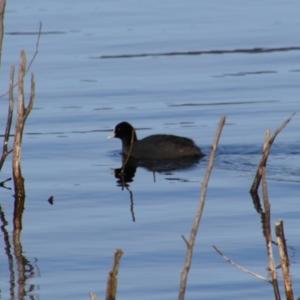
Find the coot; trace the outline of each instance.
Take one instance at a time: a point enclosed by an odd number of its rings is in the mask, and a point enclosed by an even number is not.
[[[135,130],[132,125],[127,122],[121,122],[116,126],[114,131],[108,136],[108,140],[109,139],[114,137],[122,139],[122,150],[125,155],[131,154],[129,155],[138,159],[157,159],[155,160],[164,159],[197,158],[203,157],[204,155],[191,139],[174,135],[160,134],[151,135],[140,140],[138,140]]]

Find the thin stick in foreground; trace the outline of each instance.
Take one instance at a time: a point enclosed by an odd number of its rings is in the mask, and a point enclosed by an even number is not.
[[[293,300],[294,298],[292,286],[292,283],[290,275],[289,268],[290,263],[289,262],[288,255],[285,238],[284,231],[283,222],[284,221],[280,220],[279,221],[275,223],[275,228],[277,239],[279,251],[280,256],[284,283],[286,295],[286,299],[289,300]]]
[[[4,31],[4,16],[5,12],[6,0],[1,0],[0,5],[0,67],[1,65],[2,51],[2,47]]]
[[[21,169],[21,151],[23,132],[26,120],[32,108],[34,103],[35,93],[35,83],[33,73],[31,79],[31,88],[30,99],[27,107],[25,107],[24,86],[24,79],[26,71],[26,53],[24,49],[21,53],[18,84],[18,97],[17,118],[15,130],[15,134],[13,150],[13,176],[14,180],[15,192],[16,196],[20,196],[24,195],[24,180],[22,176]]]
[[[114,257],[114,263],[113,268],[109,273],[107,285],[106,298],[106,300],[114,300],[116,299],[117,289],[117,283],[119,267],[120,261],[123,254],[123,251],[120,249],[116,249]]]
[[[11,127],[13,115],[14,102],[13,93],[14,79],[14,75],[15,67],[13,66],[12,65],[10,73],[9,90],[9,106],[8,113],[7,122],[4,139],[3,144],[3,151],[2,156],[0,160],[0,171],[8,154],[12,152],[12,150],[8,151],[8,146],[9,138]]]
[[[88,293],[90,294],[91,300],[98,300],[97,296],[93,293],[92,292]]]
[[[271,283],[273,282],[253,272],[248,270],[237,264],[224,255],[216,246],[213,246],[214,249],[228,262],[245,272],[250,274],[262,280],[267,282]]]
[[[132,130],[131,139],[129,151],[126,157],[125,161],[123,161],[123,163],[122,167],[121,174],[123,174],[127,163],[130,158],[130,157],[133,147],[135,133],[135,129],[133,128]]]
[[[259,187],[261,181],[262,175],[262,170],[266,165],[270,149],[276,137],[283,128],[289,123],[292,118],[296,113],[295,111],[281,126],[277,129],[269,140],[266,146],[267,147],[264,147],[262,158],[257,170],[257,172],[252,185],[250,192],[255,193],[256,193]]]
[[[272,244],[271,223],[271,206],[269,202],[267,185],[266,178],[266,171],[264,166],[262,169],[262,189],[263,199],[265,211],[265,216],[263,224],[265,240],[266,240],[267,254],[268,256],[270,269],[272,278],[272,282],[275,298],[275,299],[280,300],[280,294],[279,290],[277,274],[274,260]],[[266,141],[269,137],[269,135],[267,130],[266,139]]]
[[[30,68],[38,53],[40,39],[42,26],[42,24],[40,21],[38,35],[36,46],[35,52],[26,70],[25,69],[25,73],[24,77],[27,74]],[[8,90],[7,92],[1,95],[0,94],[0,98],[4,97],[5,96],[10,92]],[[18,84],[18,82],[16,82],[13,86],[14,89]]]
[[[181,276],[179,295],[178,299],[183,300],[185,296],[186,285],[188,274],[191,264],[193,252],[193,249],[199,226],[204,207],[206,197],[206,193],[208,184],[214,161],[214,157],[217,149],[218,144],[226,118],[225,116],[222,116],[219,123],[215,138],[213,143],[209,160],[204,180],[202,184],[202,188],[201,193],[199,206],[197,211],[192,229],[190,235],[189,242],[184,238],[185,243],[186,241],[187,248],[186,259],[184,267]]]

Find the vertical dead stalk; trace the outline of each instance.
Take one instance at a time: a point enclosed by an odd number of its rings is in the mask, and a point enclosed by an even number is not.
[[[271,223],[271,216],[270,205],[268,197],[268,193],[266,180],[266,176],[265,167],[263,167],[262,176],[262,189],[265,212],[264,225],[263,223],[264,228],[264,232],[266,241],[267,251],[272,279],[272,283],[275,297],[276,300],[280,300],[281,299],[279,289],[276,269],[274,261],[273,251],[272,244]],[[266,135],[266,139],[270,138],[269,137],[268,132]]]
[[[136,135],[134,127],[132,130],[131,139],[129,151],[126,157],[125,161],[123,161],[122,170],[121,169],[121,174],[123,174],[127,163],[129,159],[133,148],[134,140],[135,135]]]
[[[270,138],[270,130],[267,130],[264,143],[263,150],[262,158],[257,170],[250,192],[254,200],[255,198],[259,199],[257,193],[261,181],[262,179],[262,190],[265,212],[266,213],[260,212],[262,214],[263,226],[264,235],[266,240],[267,251],[269,262],[272,278],[272,283],[275,296],[277,300],[281,299],[278,284],[277,274],[274,261],[272,245],[271,225],[270,220],[271,218],[270,205],[268,197],[267,183],[266,180],[266,165],[270,149],[276,137],[280,132],[290,121],[295,114],[295,111],[274,133]]]
[[[38,53],[39,43],[41,34],[42,24],[40,21],[38,36],[37,39],[36,48],[35,52],[26,70],[25,75],[27,74],[36,57]],[[4,93],[5,94],[0,95],[0,98],[2,98],[8,94],[10,92],[8,91]],[[16,82],[13,87],[14,89],[18,84],[18,82]],[[2,1],[3,3],[3,0]]]
[[[276,137],[283,128],[289,123],[292,118],[296,113],[295,111],[281,126],[277,129],[269,140],[266,144],[266,147],[264,147],[263,154],[262,158],[260,163],[255,177],[250,191],[252,193],[257,193],[261,181],[263,169],[266,165],[270,149]]]
[[[91,292],[90,291],[90,296],[91,300],[98,300],[97,296],[93,293]]]
[[[184,236],[182,236],[187,246],[186,260],[181,276],[179,295],[178,299],[183,300],[185,296],[186,285],[188,274],[191,264],[193,252],[193,249],[199,226],[204,207],[206,197],[206,193],[209,180],[212,169],[213,168],[214,158],[223,127],[225,123],[226,117],[222,116],[220,120],[215,138],[213,143],[209,160],[204,180],[202,184],[202,188],[201,193],[199,206],[197,211],[192,229],[190,235],[189,241],[186,240]]]
[[[24,97],[24,78],[26,70],[26,55],[25,50],[21,50],[21,57],[19,70],[18,87],[18,99],[17,118],[15,130],[15,136],[13,150],[13,174],[16,196],[24,196],[24,180],[22,176],[21,169],[21,151],[22,139],[25,122],[33,106],[35,94],[35,83],[33,73],[31,79],[31,93],[29,103],[27,108],[25,108]]]
[[[25,122],[33,106],[35,94],[35,84],[33,74],[31,77],[31,91],[29,103],[26,109],[25,107],[24,98],[24,78],[26,71],[26,54],[24,50],[20,52],[21,54],[18,83],[18,99],[17,118],[15,130],[15,134],[13,150],[13,159],[12,163],[15,194],[14,221],[14,231],[20,231],[22,228],[22,215],[24,210],[25,200],[25,195],[24,178],[22,177],[21,166],[21,153],[22,139]]]
[[[289,267],[290,263],[289,262],[287,249],[286,245],[284,231],[283,222],[284,221],[280,220],[275,224],[275,230],[279,249],[279,253],[281,258],[281,264],[282,270],[285,289],[286,295],[286,299],[289,300],[293,300],[294,298],[292,286],[292,282],[290,276]]]
[[[6,0],[1,0],[0,5],[0,65],[1,67],[2,50],[3,39],[4,31],[4,16],[5,12]]]
[[[0,160],[0,171],[8,154],[12,152],[12,150],[8,151],[8,146],[9,138],[11,127],[12,120],[13,114],[14,103],[13,94],[14,78],[14,74],[15,68],[13,65],[11,68],[10,74],[9,89],[9,106],[8,113],[7,122],[4,139],[3,144],[3,151],[2,156]]]
[[[123,251],[120,249],[116,249],[114,257],[114,261],[113,268],[109,273],[107,287],[106,296],[106,300],[115,300],[116,298],[117,290],[117,286],[118,272],[119,268],[120,260],[123,254]]]

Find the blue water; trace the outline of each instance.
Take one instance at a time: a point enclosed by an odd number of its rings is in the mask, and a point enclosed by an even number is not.
[[[147,168],[139,167],[127,189],[122,189],[113,172],[121,166],[121,142],[115,139],[107,141],[107,136],[117,123],[126,120],[133,124],[140,138],[157,133],[176,134],[193,138],[203,151],[208,155],[221,115],[227,115],[207,193],[207,200],[196,242],[193,261],[188,280],[186,299],[271,299],[272,286],[236,269],[221,258],[211,246],[216,246],[237,263],[267,278],[268,263],[260,218],[248,193],[260,160],[265,131],[269,128],[272,133],[295,111],[299,111],[300,50],[279,51],[280,48],[300,47],[298,36],[300,4],[296,1],[264,3],[259,2],[215,1],[204,2],[156,1],[87,1],[83,3],[29,0],[24,3],[7,2],[1,71],[1,94],[7,91],[10,65],[18,65],[20,50],[26,49],[29,62],[35,51],[37,34],[40,20],[43,25],[38,54],[31,68],[36,80],[36,98],[34,107],[27,120],[23,139],[22,158],[22,171],[25,179],[26,199],[21,239],[22,253],[32,267],[33,273],[27,272],[25,284],[26,296],[15,296],[19,299],[88,299],[90,290],[104,298],[107,277],[116,247],[123,250],[118,279],[118,299],[176,299],[186,250],[181,234],[188,238],[199,201],[201,182],[204,177],[208,156],[189,169],[167,171],[153,173]],[[272,227],[278,219],[283,219],[290,253],[292,278],[295,297],[300,295],[299,272],[297,254],[299,247],[299,188],[300,176],[299,149],[299,118],[298,113],[275,140],[267,165],[268,188],[272,211]],[[12,241],[13,190],[2,188],[0,205],[8,223],[0,232],[1,299],[13,299],[21,285]],[[7,97],[0,100],[0,127],[3,133],[6,123]],[[210,51],[218,50],[221,54],[181,55],[157,55],[171,52]],[[9,155],[0,175],[2,181],[11,176],[11,157]],[[253,48],[271,48],[274,52],[255,53],[225,52]],[[4,235],[9,234],[10,252],[13,258],[13,273],[9,266]],[[138,55],[147,56],[127,58],[103,58],[103,56]],[[50,196],[55,197],[53,206],[47,201]],[[274,246],[274,254],[278,265],[278,251]],[[25,91],[28,100],[29,76]],[[11,189],[14,184],[10,181],[4,185]],[[280,291],[285,294],[280,280]]]

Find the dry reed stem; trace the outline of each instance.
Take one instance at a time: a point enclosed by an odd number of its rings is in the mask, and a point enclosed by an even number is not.
[[[264,148],[263,153],[260,164],[259,164],[256,175],[253,182],[250,192],[255,193],[257,193],[261,180],[262,176],[262,168],[266,166],[266,164],[268,157],[270,149],[276,137],[283,128],[289,123],[292,118],[296,113],[295,111],[280,127],[276,130]]]
[[[0,65],[1,67],[2,50],[3,41],[4,29],[4,16],[5,12],[6,0],[1,0],[0,5]]]
[[[130,157],[133,147],[135,133],[135,129],[133,127],[132,132],[130,146],[130,148],[127,156],[125,162],[123,162],[122,171],[121,169],[121,174],[123,174],[125,169],[125,167]]]
[[[266,131],[263,147],[263,152],[267,149],[271,134],[271,132],[268,128]]]
[[[109,273],[108,278],[106,296],[106,300],[115,300],[116,298],[117,290],[117,286],[118,272],[119,268],[120,260],[124,252],[120,249],[116,249],[114,257],[114,261],[113,268]]]
[[[274,260],[272,245],[271,223],[271,218],[270,203],[269,203],[267,186],[266,177],[266,171],[264,166],[262,169],[262,190],[265,212],[264,225],[263,223],[265,236],[266,241],[267,251],[269,261],[269,265],[272,278],[272,282],[275,298],[276,300],[280,300],[280,295],[277,276],[276,268]],[[268,141],[270,136],[267,131],[266,137],[266,141]]]
[[[25,76],[27,74],[30,68],[38,53],[39,44],[40,40],[42,26],[42,22],[40,22],[39,27],[39,29],[37,41],[34,55],[33,56],[29,63],[29,64],[25,72]],[[1,95],[0,94],[0,98],[2,98],[8,94],[9,92],[8,90],[7,92]],[[13,86],[14,89],[18,84],[18,82],[16,82]]]
[[[31,80],[31,91],[30,100],[27,108],[25,108],[24,97],[24,79],[26,72],[26,53],[24,49],[21,53],[19,72],[18,85],[18,99],[17,118],[15,130],[15,134],[13,150],[13,159],[12,163],[14,184],[15,193],[14,214],[13,222],[14,224],[14,232],[20,232],[22,228],[22,215],[24,210],[25,202],[25,195],[24,178],[22,177],[21,166],[21,151],[23,132],[26,120],[33,106],[35,93],[35,84],[33,74]]]
[[[292,282],[290,276],[289,267],[290,263],[289,262],[287,249],[286,245],[284,231],[283,222],[284,221],[280,220],[275,224],[275,230],[277,238],[278,245],[281,262],[283,277],[286,295],[286,299],[289,300],[293,300],[294,298],[292,286]]]
[[[218,127],[212,147],[210,156],[205,176],[202,186],[199,207],[198,207],[193,226],[190,235],[189,241],[183,238],[187,246],[186,260],[181,276],[179,295],[178,299],[183,300],[185,296],[186,285],[187,281],[188,274],[191,264],[193,252],[193,249],[199,226],[204,207],[206,197],[206,193],[209,180],[212,169],[213,168],[214,158],[223,127],[225,123],[226,117],[222,116],[219,123]]]
[[[91,292],[90,293],[91,300],[98,300],[97,296],[95,294]]]
[[[271,283],[273,282],[269,280],[251,271],[250,271],[243,267],[237,264],[224,255],[216,246],[213,246],[213,247],[226,261],[243,271],[256,277],[257,278],[267,282]]]
[[[35,52],[31,60],[30,61],[26,70],[26,74],[27,74],[34,60],[38,53],[39,44],[40,40],[42,26],[42,22],[39,22],[39,26],[38,37],[37,39]]]
[[[21,50],[21,55],[18,82],[18,97],[17,118],[15,130],[15,134],[13,150],[13,174],[15,189],[15,196],[20,197],[25,196],[24,185],[24,180],[21,173],[21,151],[23,132],[26,120],[33,106],[35,95],[35,84],[33,74],[31,77],[31,91],[29,103],[26,109],[25,107],[24,94],[24,78],[26,74],[26,54],[25,50]]]
[[[9,90],[9,105],[7,121],[4,139],[3,144],[3,151],[2,156],[0,160],[0,170],[1,170],[5,160],[8,155],[8,154],[12,152],[12,150],[8,151],[8,146],[9,138],[11,127],[13,115],[14,101],[13,96],[14,76],[15,67],[13,66],[12,65],[10,73]]]
[[[21,159],[21,149],[23,129],[24,124],[23,120],[24,116],[24,80],[26,64],[26,56],[25,51],[21,51],[21,57],[19,69],[18,86],[18,99],[17,114],[17,118],[15,130],[15,134],[13,150],[13,174],[15,186],[15,190],[20,192],[15,194],[20,197],[23,189],[23,179],[21,173],[21,165],[20,167]]]

